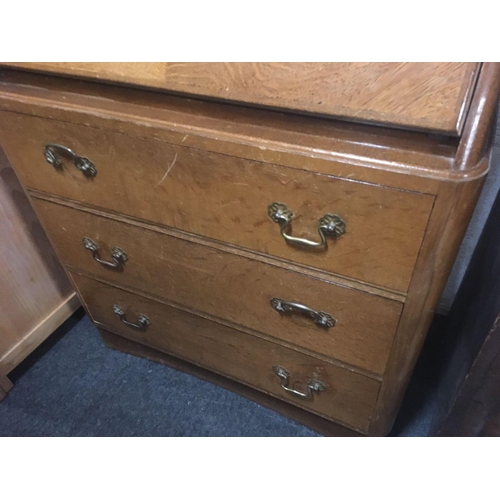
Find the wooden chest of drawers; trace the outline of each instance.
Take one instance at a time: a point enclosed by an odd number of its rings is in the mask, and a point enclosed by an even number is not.
[[[392,114],[376,99],[362,109],[356,101],[332,94],[322,111],[298,91],[292,105],[285,88],[277,86],[277,106],[336,115],[337,119],[243,107],[154,91],[4,69],[0,70],[0,142],[23,184],[44,227],[88,311],[106,339],[119,336],[209,370],[251,388],[302,409],[303,416],[313,413],[331,424],[332,434],[339,425],[365,435],[385,435],[390,429],[489,165],[489,130],[499,90],[498,64],[440,66],[441,90],[418,96],[427,111],[391,100]],[[196,76],[199,66],[189,67],[193,93],[266,106],[270,98],[255,87],[242,96],[235,80],[234,94],[223,95]],[[111,76],[106,79],[184,92],[190,88],[176,88],[174,76],[161,84]],[[385,123],[390,115],[395,119],[383,127],[338,120],[342,118]],[[373,67],[390,81],[390,71],[402,71],[402,66]],[[348,71],[353,79],[359,68],[332,64],[337,72]],[[220,65],[212,67],[215,76],[225,77]],[[309,80],[314,71],[314,65],[306,67]],[[37,70],[61,70],[36,66]]]

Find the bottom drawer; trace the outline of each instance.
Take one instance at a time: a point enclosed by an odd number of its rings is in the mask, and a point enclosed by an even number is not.
[[[76,274],[71,274],[93,319],[109,330],[145,344],[172,354],[268,393],[323,416],[345,424],[366,434],[381,383],[375,380],[301,353],[155,301]],[[306,395],[300,396],[286,390],[283,386]],[[141,326],[126,325],[125,321]]]

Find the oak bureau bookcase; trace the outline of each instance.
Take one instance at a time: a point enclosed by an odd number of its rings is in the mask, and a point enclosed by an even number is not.
[[[227,387],[330,435],[387,435],[392,425],[489,166],[492,122],[500,88],[500,66],[496,63],[6,63],[0,65],[0,141],[77,292],[108,346],[160,361]]]

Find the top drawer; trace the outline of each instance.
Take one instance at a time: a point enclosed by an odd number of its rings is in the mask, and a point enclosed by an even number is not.
[[[433,202],[433,196],[340,179],[330,176],[173,145],[163,142],[127,136],[116,132],[0,111],[1,142],[24,186],[225,242],[390,289],[406,292]],[[286,243],[280,232],[280,226],[269,218],[268,208],[274,201],[284,204],[294,213],[294,219],[285,233],[319,242],[318,220],[326,214],[335,214],[345,222],[347,232],[338,238],[327,238],[327,247],[313,251],[305,246]],[[51,143],[60,144],[91,160],[97,171],[95,177],[86,176],[76,168],[69,155],[56,153],[61,161],[60,169],[49,165],[44,156],[44,146]]]

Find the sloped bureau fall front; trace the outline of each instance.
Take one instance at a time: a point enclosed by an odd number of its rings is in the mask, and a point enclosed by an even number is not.
[[[343,103],[339,77],[346,71],[354,87],[370,77],[370,65],[317,64],[317,71],[328,78],[330,95],[323,107],[308,101],[310,86],[326,91],[314,78],[314,66],[296,63],[293,75],[305,90],[290,96],[272,64],[263,64],[259,73],[274,83],[263,88],[252,78],[244,90],[235,79],[227,96],[207,83],[200,68],[223,80],[227,75],[252,73],[252,64],[232,63],[234,72],[225,72],[226,65],[185,65],[184,79],[176,80],[177,69],[165,64],[165,80],[137,79],[138,67],[124,63],[118,79],[114,64],[101,66],[103,84],[70,63],[63,65],[23,64],[0,68],[0,141],[88,312],[109,345],[209,376],[214,380],[330,434],[384,435],[389,432],[489,166],[491,125],[499,90],[499,64],[401,64],[372,66],[379,81],[395,82],[390,71],[436,75],[426,86],[396,87],[390,101],[372,99],[363,109],[347,92]],[[415,100],[398,105],[398,99],[407,99],[410,91]],[[274,102],[262,88],[276,92]],[[169,90],[197,95],[170,95]],[[217,102],[214,97],[244,102]],[[195,82],[180,89],[177,82]]]

